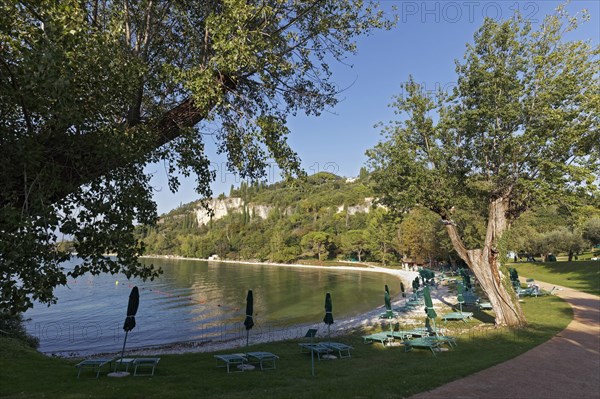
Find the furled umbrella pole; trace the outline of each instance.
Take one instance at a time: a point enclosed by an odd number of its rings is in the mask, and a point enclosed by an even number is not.
[[[328,291],[328,293],[326,293],[325,302],[325,315],[323,321],[327,324],[328,328],[328,340],[330,340],[330,327],[334,322],[332,312],[332,304],[331,295]]]
[[[134,286],[130,294],[127,308],[127,312],[124,324],[122,329],[126,332],[121,356],[121,364],[124,356],[124,352],[128,335],[129,332],[135,328],[136,324],[135,316],[139,307],[139,291],[137,286]]]
[[[246,302],[246,314],[244,322],[244,325],[246,329],[247,335],[246,347],[248,347],[249,343],[249,334],[250,328],[251,330],[254,325],[253,318],[253,294],[252,290],[249,290],[247,295]]]

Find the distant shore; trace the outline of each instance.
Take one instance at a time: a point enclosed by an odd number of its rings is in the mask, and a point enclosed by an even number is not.
[[[403,275],[396,272],[404,272],[415,273],[407,270],[393,269],[377,266],[362,262],[351,262],[358,266],[346,265],[350,262],[339,262],[342,263],[346,263],[343,265],[314,265],[294,263],[287,263],[265,262],[257,261],[235,260],[223,259],[215,260],[203,258],[187,257],[176,255],[145,255],[139,258],[145,259],[150,258],[184,260],[203,261],[207,262],[222,263],[247,264],[250,265],[264,265],[285,267],[306,268],[319,268],[326,269],[334,268],[337,270],[367,270],[395,275],[402,277]]]

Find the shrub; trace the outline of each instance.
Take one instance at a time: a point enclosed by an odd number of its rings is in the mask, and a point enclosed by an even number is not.
[[[5,312],[0,314],[0,334],[8,337],[20,340],[29,346],[35,349],[39,348],[39,338],[29,335],[23,325],[22,314],[13,315]]]

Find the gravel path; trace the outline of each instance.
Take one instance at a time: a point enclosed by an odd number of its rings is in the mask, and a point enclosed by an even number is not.
[[[540,398],[546,399],[555,398],[559,399],[573,398],[582,399],[587,398],[600,399],[600,297],[559,286],[556,295],[567,301],[574,309],[574,318],[567,328],[548,341],[513,359],[442,386],[436,389],[412,396],[411,399],[448,398],[456,399],[463,398],[525,398],[529,399]],[[550,290],[553,285],[537,282],[542,288]]]

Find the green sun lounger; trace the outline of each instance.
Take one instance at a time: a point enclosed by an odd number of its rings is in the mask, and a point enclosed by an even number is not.
[[[429,349],[436,358],[437,356],[435,352],[435,349],[439,348],[441,344],[440,342],[434,339],[426,338],[417,338],[404,341],[405,350],[406,352],[411,351],[416,348],[419,349]]]
[[[430,328],[424,327],[419,327],[409,330],[405,330],[404,333],[410,334],[414,337],[419,337],[425,339],[430,339],[436,340],[443,344],[444,343],[448,344],[449,347],[456,347],[457,345],[455,337],[445,335],[441,330],[437,329]]]
[[[217,367],[226,367],[227,373],[231,373],[231,366],[237,366],[242,365],[248,362],[247,357],[243,354],[222,354],[218,355],[214,355],[214,357],[218,362],[220,361],[225,363],[225,365],[217,365]],[[243,372],[245,368],[241,367],[237,372]]]
[[[112,363],[116,358],[98,358],[96,359],[87,359],[82,361],[75,366],[78,370],[77,378],[79,378],[82,370],[85,369],[91,369],[96,372],[96,378],[98,378],[102,367],[108,364],[109,366],[109,371],[112,367]]]
[[[261,370],[270,370],[276,368],[276,362],[279,358],[278,356],[272,353],[268,352],[247,352],[246,355],[248,358],[248,362],[258,364]]]
[[[321,342],[320,345],[324,346],[334,352],[337,352],[339,358],[350,358],[351,356],[350,350],[355,349],[351,346],[343,343],[335,342]]]
[[[458,321],[458,320],[462,321],[466,323],[466,320],[471,318],[473,314],[472,312],[452,312],[441,316],[443,321]]]
[[[370,343],[378,342],[385,346],[385,345],[390,343],[393,342],[393,338],[387,335],[389,334],[385,332],[378,332],[380,333],[375,333],[364,336],[362,336],[363,339],[365,344],[372,344]]]
[[[318,360],[321,360],[321,357],[329,354],[333,352],[334,351],[330,348],[325,346],[320,343],[300,343],[299,345],[301,348],[301,352],[304,353],[311,353],[311,352],[317,355]]]
[[[398,339],[403,340],[411,338],[413,335],[411,332],[407,331],[388,331],[390,332],[386,332],[386,335],[394,339]]]
[[[434,336],[423,337],[423,339],[436,341],[440,343],[440,345],[442,344],[446,344],[451,348],[453,348],[457,346],[456,338],[451,336],[441,335],[432,335]]]
[[[133,360],[134,372],[133,376],[154,376],[155,369],[159,362],[161,358],[136,358]],[[144,373],[140,372],[144,369],[148,369],[151,371]]]

